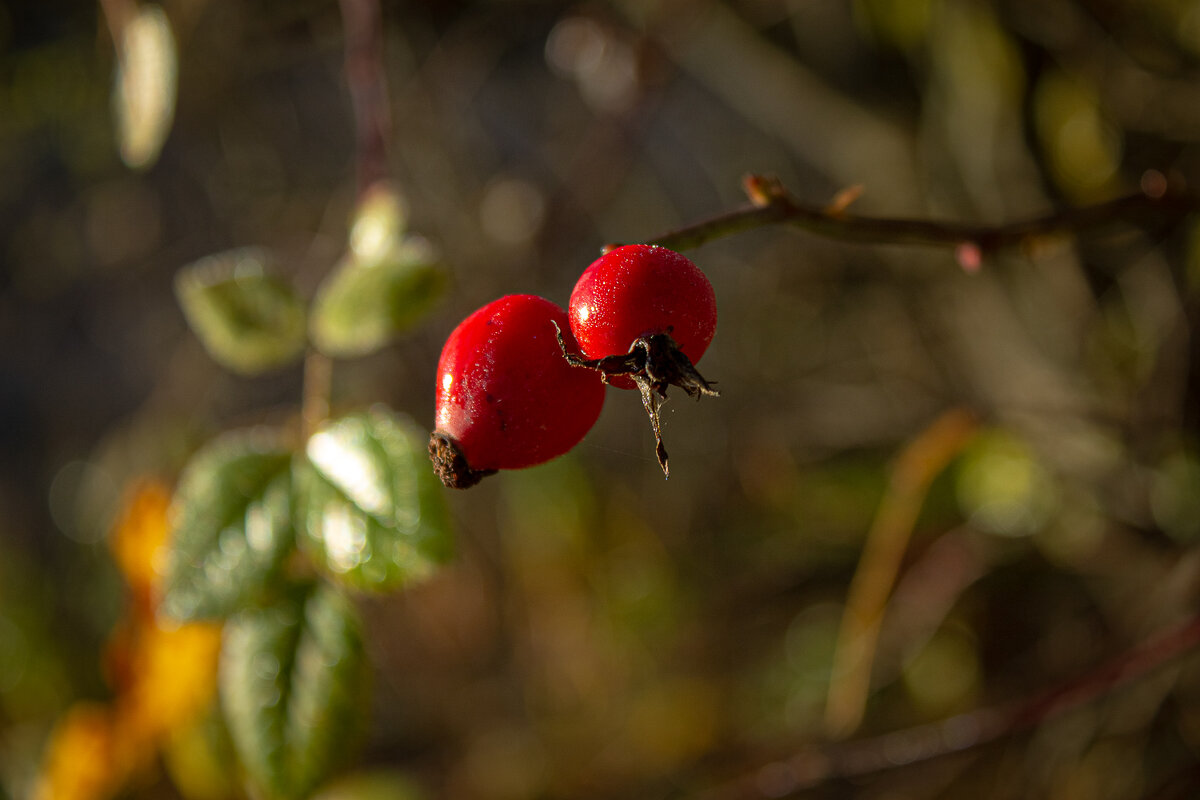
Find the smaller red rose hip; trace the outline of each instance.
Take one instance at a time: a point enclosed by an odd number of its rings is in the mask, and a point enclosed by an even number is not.
[[[436,377],[435,430],[430,439],[430,454],[439,478],[450,488],[467,488],[497,470],[529,467],[562,455],[580,441],[597,419],[604,400],[604,385],[595,371],[576,368],[563,358],[555,330],[568,328],[565,310],[545,299],[531,295],[509,295],[486,305],[463,320],[448,337],[441,354]]]
[[[685,256],[663,247],[636,244],[618,247],[601,256],[584,271],[573,290],[569,304],[570,327],[587,359],[596,359],[629,353],[636,340],[655,334],[668,334],[693,365],[699,361],[713,338],[717,320],[715,293],[706,276]],[[634,389],[634,381],[622,375],[610,375],[610,383],[621,388]]]
[[[656,439],[656,450],[663,473],[670,475],[658,411],[668,386],[675,384],[694,397],[719,394],[693,366],[707,350],[715,332],[717,317],[715,294],[706,276],[687,258],[666,248],[648,245],[627,245],[611,249],[584,271],[572,292],[569,305],[570,327],[582,350],[582,357],[570,354],[564,342],[559,342],[570,364],[594,368],[613,386],[639,390]]]

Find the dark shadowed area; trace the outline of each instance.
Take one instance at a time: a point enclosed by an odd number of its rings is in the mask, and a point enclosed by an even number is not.
[[[721,391],[696,403],[676,389],[661,410],[672,475],[664,481],[638,392],[609,388],[598,424],[566,457],[445,494],[457,552],[425,579],[386,593],[353,593],[370,671],[370,716],[356,748],[316,796],[325,800],[704,798],[1190,798],[1200,793],[1200,249],[1195,190],[1200,189],[1200,3],[1177,0],[664,0],[383,2],[378,34],[386,93],[374,97],[344,50],[346,14],[365,0],[54,2],[0,5],[0,800],[254,800],[211,698],[215,628],[154,650],[149,593],[162,564],[119,545],[139,515],[158,513],[192,455],[220,432],[266,425],[309,431],[314,367],[296,361],[250,376],[224,369],[193,333],[176,297],[176,273],[207,255],[261,247],[306,303],[345,254],[364,175],[387,174],[407,206],[407,226],[437,248],[447,281],[434,310],[377,352],[334,360],[327,376],[331,415],[384,405],[428,431],[441,344],[461,318],[501,295],[530,292],[565,306],[577,278],[608,243],[645,241],[748,206],[745,176],[774,176],[793,202],[826,214],[840,233],[786,223],[754,226],[685,250],[714,285],[720,322],[700,369]],[[1093,205],[1117,210],[1004,239],[914,244],[856,233],[853,216],[969,224],[983,230]],[[389,114],[376,151],[355,102]],[[1138,194],[1135,212],[1102,204]]]

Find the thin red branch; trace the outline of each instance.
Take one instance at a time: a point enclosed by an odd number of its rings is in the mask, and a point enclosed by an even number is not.
[[[702,795],[703,800],[759,800],[789,796],[832,779],[862,776],[958,753],[1025,732],[1097,700],[1144,677],[1200,645],[1200,614],[1182,625],[1137,646],[1075,680],[1011,705],[981,709],[938,722],[871,738],[825,747],[815,747],[773,762]]]
[[[388,94],[383,59],[383,39],[381,9],[378,0],[340,0],[344,30],[345,50],[344,68],[353,106],[355,122],[357,175],[359,196],[388,175],[387,148],[391,127]]]
[[[344,32],[344,69],[353,107],[356,137],[357,194],[360,199],[376,184],[388,177],[387,145],[390,135],[390,108],[383,59],[383,38],[381,10],[378,0],[340,0]],[[331,399],[332,360],[311,347],[305,359],[302,398],[302,433],[304,440],[328,417]]]

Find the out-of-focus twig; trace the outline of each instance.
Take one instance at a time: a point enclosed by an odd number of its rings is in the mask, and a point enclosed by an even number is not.
[[[383,37],[381,9],[378,0],[340,0],[344,32],[345,74],[353,105],[356,136],[356,164],[357,192],[360,199],[375,185],[388,176],[387,145],[390,132],[390,109],[383,63],[382,46]],[[302,436],[305,441],[328,416],[331,402],[332,362],[328,357],[311,347],[305,359],[301,416]]]
[[[123,42],[125,29],[137,14],[137,7],[133,0],[99,0],[99,5],[107,28],[114,43],[117,60],[123,59]]]
[[[812,206],[798,202],[777,180],[751,175],[745,181],[751,205],[651,238],[645,242],[678,250],[692,248],[735,233],[776,224],[788,224],[821,236],[866,244],[895,244],[957,247],[974,258],[1003,248],[1025,245],[1043,237],[1078,233],[1095,228],[1150,219],[1166,221],[1200,210],[1200,197],[1164,189],[1161,181],[1143,181],[1147,187],[1156,187],[1093,206],[1064,209],[1022,221],[992,226],[945,221],[857,216],[837,206]]]
[[[918,146],[912,130],[900,124],[877,103],[863,102],[829,83],[818,70],[809,68],[730,3],[719,0],[656,1],[648,0],[615,0],[611,3],[629,20],[633,29],[647,31],[648,39],[681,70],[748,123],[779,142],[801,162],[816,165],[836,183],[852,184],[871,176],[872,191],[887,202],[906,203],[915,199],[920,173],[917,162]]]
[[[340,0],[345,42],[345,71],[355,116],[358,191],[360,196],[388,174],[387,147],[391,126],[388,93],[383,62],[383,37],[381,12],[378,0]]]
[[[327,356],[313,349],[306,355],[304,362],[301,413],[301,421],[302,441],[307,441],[314,431],[328,418],[330,409],[332,381],[332,360]]]
[[[866,540],[857,570],[852,580],[836,645],[826,709],[826,732],[832,738],[841,738],[853,732],[861,720],[869,690],[871,670],[882,618],[914,526],[931,482],[972,438],[978,427],[977,417],[964,409],[954,409],[942,415],[908,444],[894,465],[888,486]]]
[[[969,750],[1032,729],[1132,683],[1200,646],[1200,614],[1176,627],[1125,652],[1077,679],[1014,704],[976,710],[934,723],[898,731],[881,736],[822,747],[814,747],[770,763],[700,795],[701,800],[759,800],[786,797],[835,778],[851,778],[894,769]]]

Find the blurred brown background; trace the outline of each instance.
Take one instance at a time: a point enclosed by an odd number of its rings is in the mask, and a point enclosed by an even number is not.
[[[716,285],[721,323],[702,370],[720,382],[721,399],[695,404],[674,396],[665,411],[673,477],[663,482],[637,396],[611,389],[600,424],[569,457],[451,495],[461,554],[426,586],[363,602],[376,677],[373,722],[360,764],[401,770],[430,798],[691,798],[740,775],[758,776],[741,796],[774,796],[804,783],[778,760],[825,743],[824,708],[842,605],[897,454],[946,409],[971,408],[985,426],[933,483],[906,550],[875,654],[872,689],[856,737],[867,738],[1039,695],[1190,619],[1196,610],[1200,526],[1198,258],[1195,222],[1119,221],[1101,231],[1000,254],[968,276],[949,250],[836,242],[780,227],[739,234],[689,253]],[[606,242],[641,240],[742,204],[745,173],[777,174],[798,198],[821,206],[847,185],[864,186],[855,213],[998,223],[1135,192],[1149,169],[1184,187],[1200,183],[1200,4],[1189,0],[616,0],[583,2],[384,2],[384,46],[393,122],[389,167],[410,204],[411,227],[443,247],[453,285],[428,323],[380,354],[335,366],[334,406],[346,409],[381,401],[430,425],[434,368],[443,337],[467,313],[501,294],[531,291],[564,304],[576,277]],[[188,333],[171,291],[176,269],[209,253],[245,244],[273,247],[306,294],[341,255],[355,195],[354,121],[344,75],[338,3],[166,0],[179,60],[175,118],[159,157],[140,170],[123,164],[111,108],[115,56],[103,13],[92,3],[11,1],[0,12],[0,796],[21,797],[54,717],[76,698],[105,698],[100,652],[123,601],[104,540],[120,492],[137,475],[173,476],[192,450],[217,431],[297,412],[300,368],[248,380],[221,371]],[[1188,655],[1003,740],[913,766],[903,735],[874,754],[895,768],[820,779],[803,797],[1185,798],[1200,790],[1200,661]],[[129,793],[148,798],[181,796],[168,772]]]

